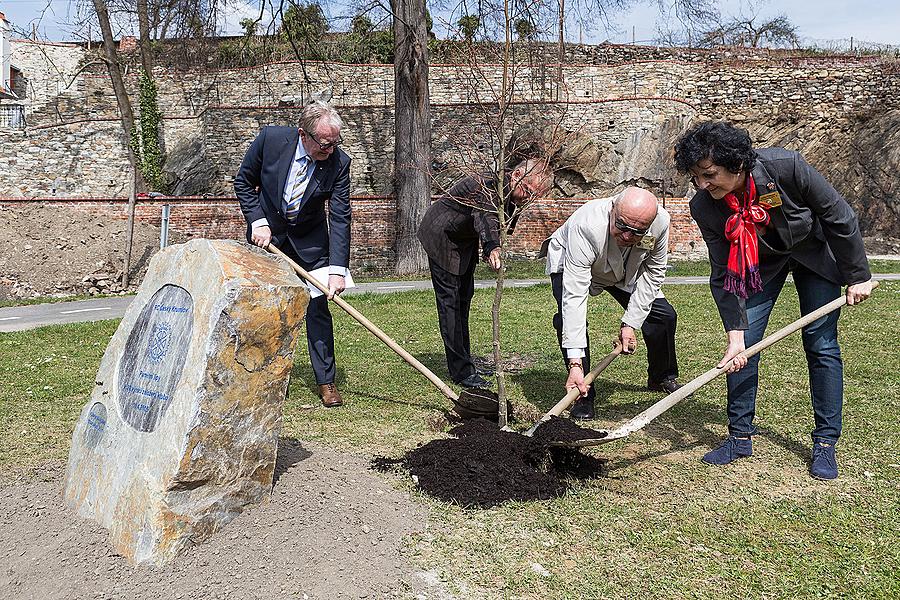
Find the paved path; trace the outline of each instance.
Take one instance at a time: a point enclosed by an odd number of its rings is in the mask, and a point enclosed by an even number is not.
[[[122,317],[134,296],[123,296],[66,302],[50,303],[4,308],[0,308],[0,332],[21,331],[49,325],[104,320]],[[390,293],[415,290],[431,290],[431,280],[417,280],[415,281],[394,281],[362,283],[346,291],[344,295],[351,295],[363,293]],[[665,285],[704,284],[708,281],[708,276],[677,277],[666,277]],[[525,287],[549,283],[549,279],[519,279],[507,280],[506,285],[510,287]],[[478,280],[474,286],[478,289],[494,287],[494,280]],[[876,274],[874,278],[884,280],[900,280],[900,274]]]

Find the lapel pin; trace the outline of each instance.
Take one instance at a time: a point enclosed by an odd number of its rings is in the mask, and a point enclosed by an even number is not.
[[[767,188],[770,190],[774,190],[776,189],[776,185],[774,182],[770,182],[767,184]]]

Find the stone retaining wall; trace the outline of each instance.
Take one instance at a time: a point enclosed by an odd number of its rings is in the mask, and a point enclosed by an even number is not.
[[[878,121],[884,113],[900,113],[898,62],[889,58],[795,57],[776,52],[715,52],[610,45],[596,47],[567,47],[569,64],[564,65],[564,102],[556,102],[555,66],[534,59],[517,78],[521,101],[512,107],[512,123],[532,122],[544,115],[592,148],[594,162],[558,178],[560,200],[537,208],[524,220],[515,251],[525,255],[585,197],[606,196],[629,184],[643,185],[661,196],[684,196],[692,193],[685,178],[672,173],[670,151],[673,138],[699,118],[730,118],[750,128],[756,142],[798,149],[844,193],[862,216],[892,220],[893,183],[880,174],[863,177],[857,165],[874,161],[892,173],[891,161],[869,156],[858,139],[847,141],[857,119],[873,131],[894,127]],[[298,76],[299,63],[283,62],[242,69],[179,71],[157,68],[165,148],[175,159],[165,166],[179,177],[180,194],[233,195],[233,177],[249,143],[263,125],[295,123],[298,110],[293,104],[310,93],[330,86],[347,126],[343,134],[346,150],[353,156],[352,189],[356,211],[354,260],[375,270],[389,270],[393,255],[394,210],[392,200],[393,138],[393,66],[304,63],[305,76]],[[0,197],[45,199],[122,197],[128,194],[130,175],[114,97],[103,67],[80,46],[14,42],[18,64],[29,83],[28,128],[0,134]],[[485,101],[502,76],[499,66],[484,62],[476,79],[467,66],[439,64],[430,67],[435,192],[459,173],[461,163],[484,164],[491,154],[485,115],[493,110]],[[194,236],[241,237],[243,220],[230,220],[236,206],[203,216],[196,205],[176,205],[189,214],[182,227]],[[673,252],[703,251],[703,244],[684,207],[673,199]],[[212,217],[225,219],[210,232],[203,223]],[[134,98],[136,80],[133,71],[125,78]],[[159,212],[153,202],[141,204],[140,211]]]

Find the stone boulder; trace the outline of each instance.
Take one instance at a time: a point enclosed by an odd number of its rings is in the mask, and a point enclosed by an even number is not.
[[[183,550],[208,538],[245,509],[267,499],[271,492],[284,399],[293,363],[293,352],[309,300],[306,288],[284,262],[234,241],[196,240],[167,248],[155,256],[135,298],[108,345],[96,377],[95,386],[74,430],[65,485],[65,502],[85,518],[94,519],[109,530],[112,547],[131,562],[167,563]]]

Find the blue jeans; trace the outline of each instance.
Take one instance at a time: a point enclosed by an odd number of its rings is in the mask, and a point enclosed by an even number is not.
[[[813,440],[834,444],[840,436],[842,424],[843,368],[837,337],[837,325],[840,311],[836,310],[803,328],[802,339],[808,365],[809,379],[816,428],[812,432]],[[823,278],[806,268],[795,264],[792,269],[787,266],[758,292],[746,300],[748,328],[745,332],[745,344],[748,348],[762,339],[773,306],[784,284],[788,271],[792,270],[802,315],[807,314],[839,297],[841,293],[841,286]],[[758,433],[753,422],[757,394],[759,353],[751,358],[743,369],[727,376],[729,431],[731,435],[746,436]]]

